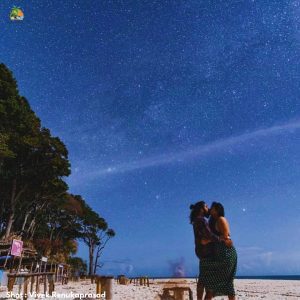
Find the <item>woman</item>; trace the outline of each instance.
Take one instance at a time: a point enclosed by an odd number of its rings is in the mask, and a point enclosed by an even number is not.
[[[214,243],[223,243],[232,246],[231,241],[226,241],[221,237],[213,233],[209,226],[208,222],[206,218],[209,217],[209,209],[207,205],[204,201],[200,201],[195,204],[190,206],[191,211],[190,216],[190,222],[193,226],[195,242],[195,252],[200,261],[199,262],[200,270],[199,274],[199,278],[197,286],[197,299],[202,300],[204,291],[204,287],[202,281],[203,274],[207,273],[205,269],[206,267],[210,267],[214,263],[214,256],[215,250]],[[206,294],[206,299],[212,299],[209,293]],[[201,265],[203,261],[203,266]]]
[[[204,261],[202,279],[205,289],[209,292],[209,296],[206,296],[206,299],[211,299],[212,296],[218,296],[227,295],[229,300],[235,300],[235,292],[233,283],[237,267],[237,254],[235,249],[233,246],[229,247],[224,244],[226,243],[214,243],[215,253],[215,257],[213,261]],[[228,222],[225,217],[224,207],[221,203],[215,202],[211,205],[210,213],[211,217],[210,224],[212,232],[219,236],[221,240],[230,241],[230,231]]]

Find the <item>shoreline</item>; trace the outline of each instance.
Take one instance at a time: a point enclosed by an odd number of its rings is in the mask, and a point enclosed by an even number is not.
[[[252,299],[281,300],[299,300],[300,296],[300,281],[290,280],[279,280],[257,279],[235,279],[235,286],[237,299],[241,300]],[[196,299],[196,279],[182,278],[176,278],[154,279],[150,278],[149,287],[137,284],[119,285],[115,279],[113,285],[113,300],[157,300],[161,299],[159,295],[162,295],[164,288],[177,287],[187,287],[192,291],[194,299]],[[55,285],[55,291],[57,294],[89,294],[91,295],[96,293],[96,285],[90,283],[90,280],[80,280],[82,281],[74,282],[70,281],[67,285],[62,285],[59,283]],[[1,287],[0,296],[1,299],[10,299],[6,297],[7,289],[6,287]],[[42,299],[76,299],[76,297],[72,298],[64,297],[48,297]],[[18,287],[16,284],[14,287],[13,293],[18,294]],[[222,296],[220,297],[215,297],[214,299],[219,300],[226,299]],[[82,299],[96,299],[94,298],[86,297]]]
[[[258,276],[237,276],[236,275],[235,280],[241,280],[246,279],[253,280],[279,280],[286,281],[284,280],[290,281],[288,280],[300,281],[300,275],[262,275]],[[156,277],[148,276],[149,279],[153,279],[157,280],[164,279],[183,279],[190,280],[197,279],[197,276],[185,277]]]

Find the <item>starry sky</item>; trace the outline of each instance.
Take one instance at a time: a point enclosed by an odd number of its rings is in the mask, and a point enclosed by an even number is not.
[[[0,58],[13,72],[19,84],[20,93],[28,98],[32,107],[47,127],[68,146],[73,173],[67,180],[72,193],[82,195],[90,205],[104,217],[118,235],[110,242],[102,258],[103,266],[102,273],[133,275],[172,276],[177,265],[182,265],[187,276],[196,276],[199,262],[195,256],[192,228],[188,220],[190,204],[202,199],[209,203],[216,201],[223,202],[239,258],[238,275],[253,275],[300,274],[300,98],[300,1],[229,0],[225,1],[189,0],[184,1],[150,0],[133,1],[57,0],[1,0],[0,5]],[[13,5],[22,7],[25,15],[24,22],[10,22],[9,12]],[[81,244],[78,254],[87,259],[87,249]]]

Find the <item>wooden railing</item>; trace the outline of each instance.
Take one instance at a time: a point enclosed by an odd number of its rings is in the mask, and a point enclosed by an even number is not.
[[[30,293],[33,294],[34,292],[39,295],[40,291],[40,286],[42,283],[43,287],[43,292],[46,296],[47,292],[51,295],[52,295],[55,286],[54,283],[54,274],[56,273],[50,272],[47,272],[43,273],[25,273],[7,274],[8,278],[8,292],[13,292],[13,288],[16,281],[16,279],[18,279],[23,283],[19,284],[23,286],[22,298],[25,299],[29,298],[28,297],[29,291],[29,285],[30,287]]]
[[[148,286],[148,288],[150,284],[149,282],[149,278],[146,276],[141,276],[143,277],[138,277],[132,278],[130,279],[130,283],[137,284],[137,285]]]

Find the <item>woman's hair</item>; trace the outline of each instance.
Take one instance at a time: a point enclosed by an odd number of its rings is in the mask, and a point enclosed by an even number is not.
[[[212,232],[216,234],[215,223],[216,225],[216,221],[210,214],[209,221],[209,226]],[[216,203],[217,205],[217,202],[212,202],[210,210]]]
[[[224,208],[222,204],[218,202],[213,202],[211,206],[211,210],[213,207],[217,212],[219,217],[223,217],[225,216],[225,212]]]
[[[190,216],[190,223],[192,224],[195,220],[196,218],[199,214],[202,208],[203,209],[205,205],[205,202],[204,201],[200,201],[196,203],[191,205],[190,206],[191,211]]]

